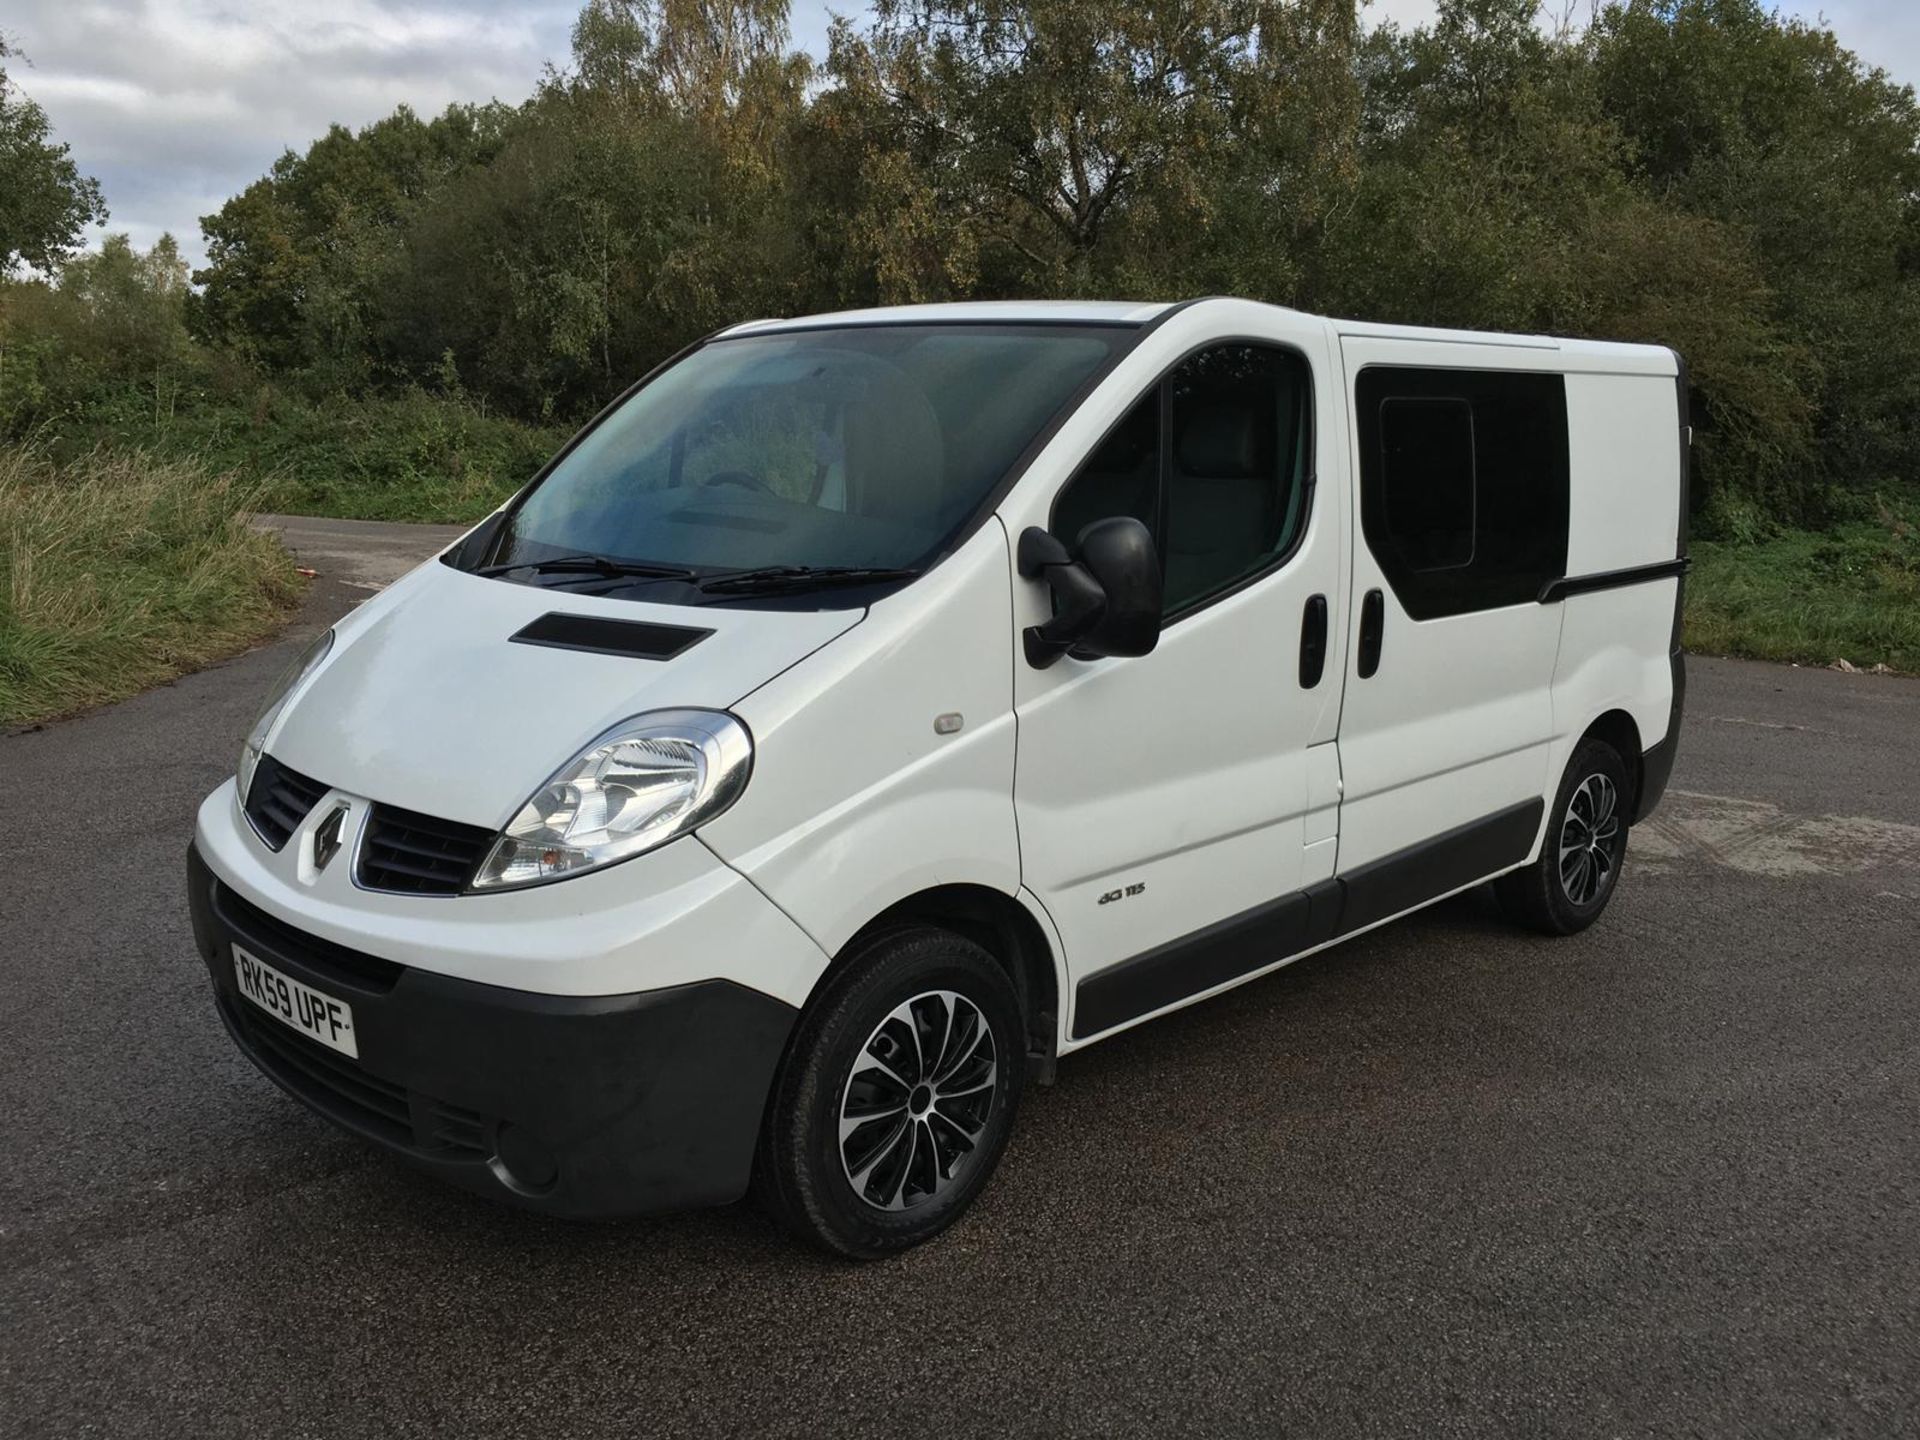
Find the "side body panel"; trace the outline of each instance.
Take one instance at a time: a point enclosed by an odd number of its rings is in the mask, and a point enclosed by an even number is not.
[[[1574,577],[1609,574],[1674,560],[1682,480],[1674,435],[1679,422],[1673,376],[1607,374],[1569,375],[1567,386],[1573,482],[1568,574]],[[1554,733],[1553,774],[1559,775],[1575,742],[1599,715],[1620,709],[1634,720],[1643,750],[1665,741],[1672,714],[1674,672],[1670,654],[1680,577],[1671,577],[1573,594],[1556,603],[1564,611],[1563,636],[1553,682]]]
[[[976,884],[1013,896],[1020,888],[1019,848],[1012,807],[1015,731],[1010,699],[1013,656],[1009,548],[1001,524],[990,520],[958,552],[913,585],[871,607],[864,621],[732,706],[755,736],[755,770],[740,804],[702,829],[701,838],[796,921],[831,956],[866,923],[898,900],[935,885]],[[959,730],[939,734],[934,723],[942,716],[960,716]]]

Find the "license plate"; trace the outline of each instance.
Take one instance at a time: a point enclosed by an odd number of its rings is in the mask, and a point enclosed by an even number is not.
[[[351,1006],[279,972],[237,944],[231,947],[238,987],[241,995],[288,1027],[346,1055],[358,1058]]]

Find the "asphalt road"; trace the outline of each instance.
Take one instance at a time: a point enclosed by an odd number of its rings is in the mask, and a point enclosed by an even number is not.
[[[320,575],[304,624],[278,644],[103,712],[0,744],[0,1435],[717,1434],[1913,1435],[1920,1416],[1920,683],[1698,660],[1674,793],[1634,841],[1621,893],[1595,931],[1556,943],[1512,933],[1478,895],[1446,905],[1063,1063],[1057,1086],[1033,1093],[1000,1175],[971,1217],[935,1245],[879,1267],[846,1267],[794,1249],[749,1207],[599,1228],[529,1218],[441,1188],[345,1139],[280,1095],[226,1041],[188,932],[180,865],[195,802],[225,776],[262,692],[311,630],[366,594],[418,538],[378,555],[339,526],[303,527],[290,538]]]

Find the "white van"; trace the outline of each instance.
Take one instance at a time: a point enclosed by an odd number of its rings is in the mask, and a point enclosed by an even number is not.
[[[342,621],[296,665],[244,743],[238,774],[203,803],[188,866],[195,932],[232,1038],[282,1088],[339,1124],[466,1188],[569,1216],[609,1216],[732,1201],[754,1186],[791,1229],[848,1256],[881,1256],[936,1234],[977,1197],[1003,1151],[1024,1083],[1073,1051],[1487,880],[1522,924],[1563,935],[1592,923],[1616,889],[1629,826],[1657,804],[1673,763],[1684,686],[1679,627],[1686,544],[1687,388],[1668,349],[1345,323],[1229,298],[1179,304],[969,303],[740,324],[677,355],[604,411],[497,515]]]

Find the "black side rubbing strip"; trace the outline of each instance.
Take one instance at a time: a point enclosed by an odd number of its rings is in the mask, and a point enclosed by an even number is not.
[[[1347,933],[1523,863],[1539,830],[1545,807],[1545,800],[1537,797],[1448,831],[1344,874],[1345,898],[1339,932]]]
[[[509,638],[512,642],[595,653],[663,661],[674,658],[713,634],[712,630],[615,619],[552,611],[529,624]]]
[[[1291,894],[1168,943],[1091,976],[1078,985],[1073,1032],[1076,1039],[1092,1035],[1238,977],[1308,947],[1312,903],[1305,893]]]
[[[1523,863],[1544,816],[1545,800],[1535,798],[1437,836],[1341,876],[1326,880],[1140,954],[1081,981],[1077,989],[1072,1036],[1081,1040],[1288,958],[1333,939]]]
[[[1617,570],[1553,579],[1543,585],[1537,598],[1540,604],[1552,603],[1576,595],[1652,582],[1685,575],[1692,562],[1686,555],[1671,560]]]

